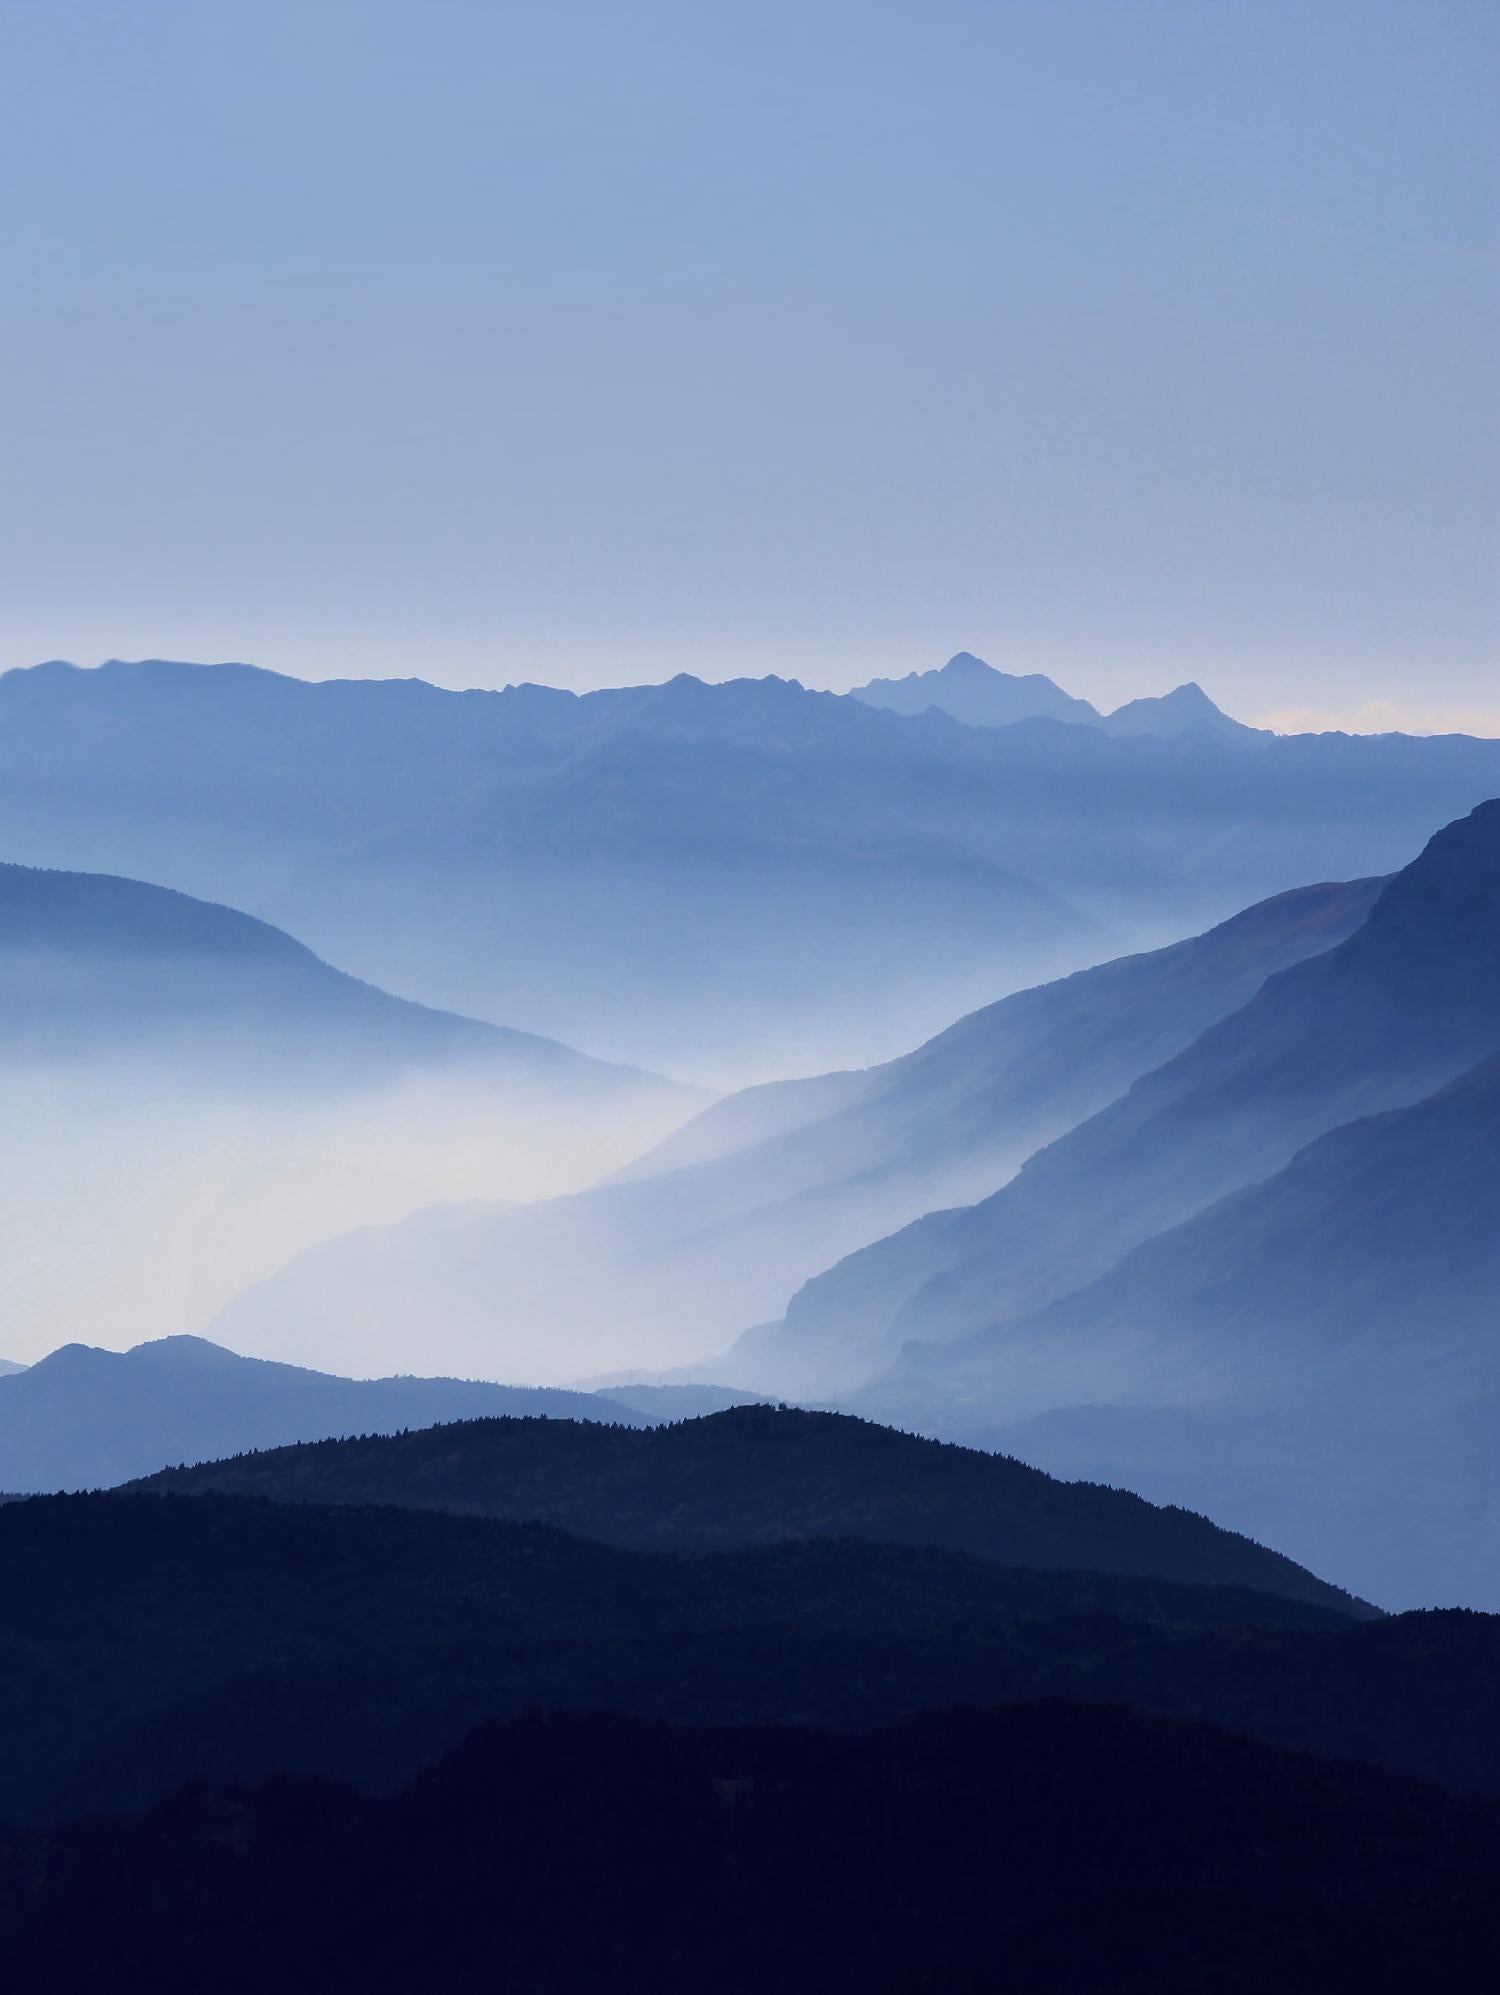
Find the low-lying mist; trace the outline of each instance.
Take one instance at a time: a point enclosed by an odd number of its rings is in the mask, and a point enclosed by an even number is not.
[[[473,1200],[510,1202],[549,1198],[584,1186],[648,1148],[695,1104],[692,1095],[624,1090],[601,1102],[587,1091],[509,1079],[500,1087],[479,1067],[320,1096],[301,1089],[185,1085],[181,1074],[158,1064],[136,1063],[0,1070],[0,1122],[25,1137],[0,1147],[0,1248],[6,1271],[4,1356],[27,1361],[74,1339],[120,1349],[143,1339],[204,1328],[235,1296],[314,1244],[357,1228],[388,1226],[431,1204]],[[384,1369],[420,1369],[427,1336],[402,1349],[383,1349]]]

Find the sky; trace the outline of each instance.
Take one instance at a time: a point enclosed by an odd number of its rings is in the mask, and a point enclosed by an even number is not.
[[[1193,677],[1243,719],[1500,730],[1500,17],[1491,0],[727,0],[588,5],[562,0],[0,0],[0,670],[51,656],[239,658],[310,677],[415,674],[455,686],[534,678],[571,686],[774,671],[838,689],[973,650],[1008,670],[1042,670],[1104,707]]]

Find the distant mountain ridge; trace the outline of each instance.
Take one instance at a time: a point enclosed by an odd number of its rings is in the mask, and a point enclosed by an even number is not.
[[[935,709],[973,727],[1002,727],[1040,718],[1096,728],[1113,737],[1152,736],[1170,738],[1198,734],[1247,738],[1256,732],[1224,714],[1195,682],[1187,682],[1166,695],[1137,698],[1104,715],[1089,701],[1069,695],[1043,674],[1008,675],[968,652],[959,652],[942,667],[896,679],[875,679],[853,690],[852,697],[867,704],[913,717]]]
[[[670,1417],[671,1392],[662,1392],[663,1412],[650,1417],[607,1395],[491,1384],[473,1379],[403,1377],[349,1379],[237,1355],[200,1337],[173,1336],[117,1353],[75,1343],[0,1378],[0,1488],[11,1493],[98,1488],[146,1475],[172,1464],[336,1435],[381,1433],[457,1419],[505,1415],[644,1424],[653,1417]]]
[[[1014,675],[1001,672],[969,652],[959,652],[941,668],[909,674],[900,679],[877,678],[853,689],[852,697],[869,705],[912,716],[934,708],[972,726],[996,727],[1039,717],[1098,726],[1102,717],[1090,702],[1069,695],[1042,673]]]
[[[720,1084],[883,1059],[1010,990],[1191,930],[1298,883],[1389,872],[1441,823],[1500,789],[1500,743],[1469,740],[1199,733],[1130,736],[1041,718],[977,729],[933,710],[909,717],[774,678],[709,686],[691,679],[578,696],[539,686],[460,694],[416,682],[294,681],[252,669],[145,663],[80,670],[56,665],[0,676],[0,849],[10,860],[153,879],[268,919],[359,976],[452,1012],[495,1019],[619,1059]]]

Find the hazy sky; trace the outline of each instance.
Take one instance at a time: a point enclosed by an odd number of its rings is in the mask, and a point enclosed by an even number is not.
[[[416,672],[454,685],[536,677],[581,687],[693,669],[710,678],[773,669],[837,687],[973,649],[1012,669],[1044,669],[1103,705],[1192,676],[1247,719],[1300,708],[1341,718],[1378,701],[1420,725],[1500,714],[1500,8],[1491,0],[991,0],[474,4],[457,0],[0,0],[0,668],[52,655],[238,657],[305,674]]]

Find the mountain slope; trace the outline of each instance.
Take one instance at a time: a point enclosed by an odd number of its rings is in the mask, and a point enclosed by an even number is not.
[[[1109,735],[1119,738],[1146,735],[1174,738],[1184,735],[1205,735],[1230,738],[1251,736],[1256,732],[1222,712],[1195,682],[1187,682],[1165,695],[1140,698],[1127,703],[1104,716],[1100,724]]]
[[[469,1063],[601,1093],[670,1088],[655,1077],[595,1061],[556,1042],[413,1004],[337,971],[280,930],[243,913],[135,880],[0,864],[0,1060],[28,1066],[106,1058],[151,1059],[170,1066],[242,1067],[259,1084],[277,1070],[299,1087],[390,1080],[408,1069]]]
[[[1187,1504],[1279,1544],[1390,1604],[1500,1606],[1500,1483],[1492,1440],[1500,1407],[1500,1057],[1494,1057],[1418,1105],[1345,1124],[1299,1152],[1282,1171],[1139,1247],[1101,1280],[1024,1321],[932,1354],[950,1420],[959,1406],[1005,1408],[1017,1378],[1046,1367],[1088,1381],[1089,1400],[1004,1430],[1005,1444],[1059,1473],[1091,1472]]]
[[[173,1336],[120,1353],[74,1344],[0,1379],[0,1488],[10,1492],[97,1488],[153,1472],[167,1465],[336,1435],[386,1433],[448,1420],[502,1415],[640,1424],[648,1417],[603,1395],[505,1386],[465,1379],[400,1377],[353,1380],[236,1355],[198,1337]]]
[[[552,1375],[698,1359],[755,1321],[779,1315],[796,1287],[831,1261],[936,1206],[991,1191],[1036,1147],[1105,1103],[1250,995],[1267,975],[1340,939],[1365,916],[1379,881],[1303,889],[1247,911],[1206,935],[1005,999],[963,1020],[923,1047],[882,1067],[753,1089],[714,1105],[606,1185],[560,1200],[489,1214],[478,1208],[420,1215],[395,1230],[322,1244],[230,1306],[215,1328],[238,1348],[355,1364],[354,1340],[397,1352],[431,1319],[441,1320],[449,1349],[485,1372],[522,1362],[534,1372],[539,1339],[553,1341]],[[770,1372],[770,1386],[784,1391],[792,1381]]]
[[[834,1352],[845,1339],[857,1364],[910,1339],[947,1340],[1030,1312],[1102,1274],[1131,1249],[1230,1192],[1274,1173],[1306,1142],[1352,1117],[1413,1103],[1500,1047],[1500,802],[1489,802],[1441,832],[1382,891],[1364,925],[1333,949],[1273,976],[1252,1000],[1107,1108],[1033,1157],[1009,1186],[974,1207],[932,1215],[842,1263],[794,1297],[780,1341],[790,1353],[803,1338]],[[1022,1396],[1013,1415],[1034,1410]]]

